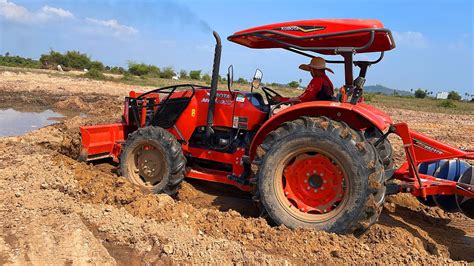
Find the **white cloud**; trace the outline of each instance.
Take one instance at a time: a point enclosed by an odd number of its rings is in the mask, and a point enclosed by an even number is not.
[[[400,46],[407,46],[420,48],[421,47],[426,47],[427,43],[426,37],[422,34],[423,33],[410,31],[402,32],[393,31],[393,35],[395,40],[395,43]]]
[[[113,19],[109,20],[101,20],[93,18],[86,18],[86,21],[92,24],[97,25],[106,29],[108,29],[112,31],[114,35],[119,36],[126,35],[130,35],[137,34],[138,30],[130,26],[120,24],[117,20]]]
[[[43,6],[42,9],[41,9],[44,14],[49,14],[63,18],[74,18],[74,16],[70,11],[62,9],[63,8],[56,8],[47,6]]]
[[[74,18],[74,15],[70,11],[59,8],[44,6],[39,10],[35,11],[31,11],[24,7],[7,0],[0,0],[0,16],[9,21],[20,23],[28,24],[35,23],[41,23],[46,22],[53,19],[62,18]]]

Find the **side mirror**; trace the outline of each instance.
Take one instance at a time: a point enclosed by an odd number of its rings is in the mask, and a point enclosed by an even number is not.
[[[263,78],[263,73],[260,69],[256,69],[252,82],[251,86],[251,90],[252,92],[254,88],[257,89],[260,87],[262,78]]]
[[[231,65],[228,67],[227,80],[227,86],[229,91],[230,91],[233,84],[233,65]]]

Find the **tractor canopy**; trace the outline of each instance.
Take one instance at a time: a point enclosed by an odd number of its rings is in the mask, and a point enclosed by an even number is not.
[[[228,40],[251,48],[261,49],[270,48],[282,48],[290,50],[310,51],[317,52],[321,54],[333,55],[348,51],[360,53],[377,52],[382,52],[395,48],[395,44],[390,30],[386,29],[379,20],[365,19],[317,19],[313,20],[305,20],[272,24],[251,28],[237,32],[227,38]]]

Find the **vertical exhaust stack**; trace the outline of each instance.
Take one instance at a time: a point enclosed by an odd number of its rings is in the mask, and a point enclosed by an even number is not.
[[[213,120],[215,104],[217,89],[219,73],[220,62],[221,58],[221,53],[222,49],[221,38],[217,32],[213,31],[214,38],[216,39],[216,43],[215,50],[213,66],[211,81],[210,93],[209,98],[209,103],[207,119],[206,136],[209,137],[212,133]]]

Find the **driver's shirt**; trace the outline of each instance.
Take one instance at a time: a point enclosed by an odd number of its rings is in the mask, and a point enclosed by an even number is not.
[[[305,102],[319,100],[332,100],[333,94],[334,92],[333,85],[329,78],[325,75],[321,77],[315,77],[311,80],[306,89],[302,94],[297,97],[292,98],[286,97],[282,97],[281,102],[292,100],[298,100],[301,102]]]

